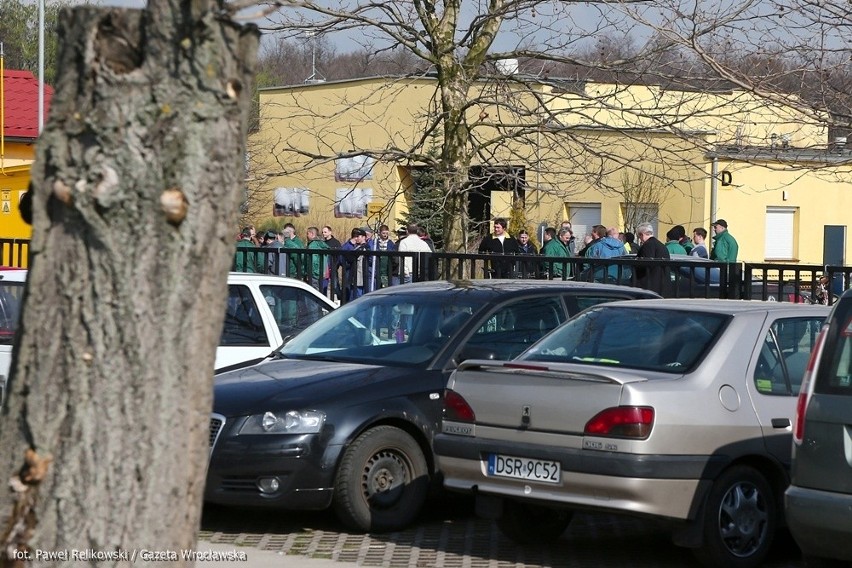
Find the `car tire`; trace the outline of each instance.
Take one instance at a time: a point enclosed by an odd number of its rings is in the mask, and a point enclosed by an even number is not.
[[[694,550],[696,557],[707,567],[753,568],[761,564],[769,551],[777,525],[776,500],[770,485],[762,474],[753,468],[745,466],[734,466],[721,474],[712,487],[705,504],[704,515],[703,541],[701,547]]]
[[[414,520],[421,510],[429,489],[429,470],[422,450],[416,441],[406,432],[392,426],[378,426],[363,433],[346,449],[335,480],[334,497],[334,508],[340,520],[349,527],[361,531],[383,532],[401,529]]]
[[[520,545],[534,545],[545,544],[555,541],[565,532],[573,517],[573,512],[569,510],[545,507],[527,503],[508,500],[504,502],[502,515],[497,521],[497,526],[504,535]]]

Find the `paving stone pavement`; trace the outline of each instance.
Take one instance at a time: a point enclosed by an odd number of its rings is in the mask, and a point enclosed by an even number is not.
[[[304,558],[328,560],[348,566],[395,568],[563,568],[610,567],[625,568],[699,568],[690,551],[672,545],[666,532],[654,521],[606,515],[577,514],[568,530],[557,542],[547,546],[531,547],[518,546],[503,536],[492,522],[476,518],[465,505],[442,508],[440,504],[432,507],[418,524],[406,530],[393,533],[368,535],[348,532],[338,524],[331,513],[250,511],[236,509],[222,510],[206,517],[199,537],[203,541],[278,553],[289,559]],[[765,568],[802,568],[798,552],[787,534],[783,532]]]

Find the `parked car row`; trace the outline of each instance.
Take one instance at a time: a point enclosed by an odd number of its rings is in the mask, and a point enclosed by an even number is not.
[[[768,554],[777,528],[785,524],[785,494],[790,527],[809,560],[850,559],[849,442],[848,391],[852,391],[852,342],[844,339],[835,347],[830,337],[852,337],[849,302],[839,301],[827,325],[828,307],[772,302],[709,300],[663,300],[641,290],[600,284],[487,280],[475,282],[427,282],[379,290],[343,306],[286,343],[263,363],[218,374],[210,435],[210,458],[205,498],[210,503],[301,509],[333,508],[345,525],[361,531],[394,531],[413,521],[430,491],[441,481],[446,488],[475,494],[478,513],[495,519],[503,533],[522,544],[557,538],[567,528],[575,510],[596,510],[655,518],[669,526],[675,543],[692,549],[705,566],[757,567]],[[814,464],[794,466],[794,486],[790,486],[792,434],[798,404],[797,443],[806,447]],[[804,427],[806,414],[817,425]],[[826,372],[820,361],[833,361]]]
[[[654,293],[625,287],[552,281],[485,280],[424,282],[378,290],[342,306],[283,345],[267,362],[217,375],[210,433],[210,455],[205,500],[210,503],[304,509],[333,508],[345,524],[358,530],[387,531],[401,528],[417,517],[430,489],[441,484],[431,443],[439,427],[447,379],[460,362],[473,357],[500,360],[511,359],[572,316],[593,305],[619,300],[656,297]]]
[[[345,525],[362,531],[396,531],[415,519],[430,492],[443,488],[475,494],[478,513],[496,520],[503,533],[522,544],[559,538],[576,510],[595,510],[655,518],[670,527],[674,543],[691,548],[706,566],[754,567],[766,557],[777,528],[787,522],[809,563],[852,562],[852,338],[852,291],[830,308],[783,302],[662,299],[652,292],[624,286],[567,281],[517,280],[435,281],[384,288],[337,308],[305,283],[283,277],[230,273],[226,314],[216,360],[217,371],[205,501],[218,504],[303,509],[333,508]],[[0,271],[0,399],[3,394],[27,271]]]

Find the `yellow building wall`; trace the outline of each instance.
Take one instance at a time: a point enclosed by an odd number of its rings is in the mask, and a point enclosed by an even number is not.
[[[421,117],[429,110],[431,96],[434,91],[432,83],[415,80],[389,83],[373,79],[343,83],[332,83],[264,90],[260,92],[261,130],[250,139],[249,148],[254,153],[258,170],[271,173],[258,194],[269,204],[261,209],[272,213],[275,188],[307,188],[310,201],[310,210],[305,219],[334,219],[338,238],[351,227],[364,225],[366,218],[349,216],[345,213],[335,213],[335,203],[341,195],[371,194],[370,202],[388,205],[372,221],[386,222],[393,230],[406,208],[407,171],[390,162],[376,161],[366,177],[359,179],[340,179],[334,158],[312,162],[312,157],[343,155],[362,149],[384,148],[392,155],[396,145],[404,152],[421,129]]]
[[[641,172],[664,183],[656,189],[659,208],[658,236],[664,241],[666,230],[679,223],[688,230],[703,226],[711,236],[710,161],[706,152],[717,144],[808,147],[826,147],[826,128],[784,107],[769,105],[743,92],[709,93],[669,91],[654,87],[585,84],[583,97],[548,85],[537,86],[542,101],[558,119],[558,128],[528,128],[524,138],[493,145],[489,163],[476,165],[524,167],[526,187],[526,216],[533,229],[540,221],[553,226],[564,220],[572,204],[601,204],[601,224],[625,229],[623,181]],[[338,238],[368,221],[365,217],[331,216],[341,195],[360,192],[371,197],[374,222],[386,222],[393,230],[405,213],[411,189],[408,164],[391,161],[415,148],[437,107],[435,79],[403,79],[373,78],[267,89],[260,91],[261,130],[249,140],[257,171],[267,176],[255,198],[266,202],[260,209],[272,214],[274,188],[308,188],[310,211],[303,220],[332,219]],[[796,260],[805,263],[822,262],[822,225],[845,225],[844,212],[849,211],[848,180],[812,171],[782,171],[774,164],[750,164],[730,160],[720,161],[719,170],[732,170],[735,182],[729,187],[718,185],[716,217],[725,218],[740,247],[740,260],[760,262],[768,261],[764,252],[766,206],[801,207],[797,215]],[[513,107],[541,111],[539,101],[528,95],[489,94],[483,90],[475,94],[494,99],[469,110],[468,119],[480,140],[498,133],[494,125],[521,122],[496,103],[502,96],[513,97]],[[349,180],[335,179],[335,155],[353,155],[362,150],[382,151],[386,161],[377,160],[366,177]],[[492,194],[491,216],[510,216],[512,204],[508,193]],[[427,140],[424,147],[441,144]]]
[[[250,146],[257,149],[259,171],[282,173],[266,180],[266,211],[271,211],[275,187],[304,187],[309,189],[312,210],[331,212],[341,192],[369,190],[373,202],[388,205],[380,218],[393,227],[395,220],[404,215],[410,186],[406,168],[377,160],[368,179],[346,182],[335,181],[334,159],[311,163],[314,156],[332,156],[362,149],[385,149],[389,157],[408,151],[421,137],[430,114],[436,112],[434,79],[388,80],[370,79],[262,90],[260,96],[262,130],[253,138]],[[691,223],[703,217],[702,192],[694,187],[704,177],[703,160],[699,150],[704,140],[685,141],[668,133],[635,133],[630,136],[595,124],[596,129],[580,126],[568,133],[562,128],[549,130],[545,128],[523,138],[494,146],[490,166],[516,166],[525,168],[527,217],[531,223],[559,223],[564,217],[564,204],[569,201],[602,203],[603,224],[622,226],[621,207],[625,200],[619,193],[624,175],[632,171],[647,170],[667,179],[669,197],[660,212],[661,222],[668,225]],[[470,111],[483,114],[468,117],[482,139],[497,135],[497,129],[487,124],[488,119],[512,122],[504,110],[484,104]],[[491,216],[508,215],[512,208],[508,200],[493,196]],[[538,103],[532,96],[514,96],[512,107],[534,109]],[[600,155],[592,155],[589,148],[604,148]],[[563,94],[547,100],[555,105]]]
[[[0,239],[5,240],[31,238],[31,226],[23,221],[20,214],[19,205],[21,198],[28,188],[30,177],[30,165],[7,167],[0,169]],[[22,258],[18,258],[11,242],[6,242],[0,249],[0,265],[5,266],[17,265],[26,267],[26,253],[21,253]]]
[[[21,198],[28,188],[30,179],[30,167],[34,159],[34,144],[4,141],[2,155],[0,159],[0,239],[29,239],[31,235],[31,226],[24,222],[20,215],[18,206]],[[3,258],[3,264],[8,265],[8,258]]]
[[[750,163],[741,161],[719,160],[719,170],[731,173],[731,186],[717,185],[717,218],[726,219],[730,233],[737,239],[739,247],[738,260],[749,262],[789,262],[799,264],[823,264],[823,228],[827,225],[847,226],[845,248],[846,264],[850,263],[849,255],[852,250],[852,168],[812,164],[807,169],[804,163],[794,169],[771,163]],[[796,208],[793,240],[794,257],[790,259],[769,258],[766,254],[766,212],[768,207]]]
[[[12,142],[5,140],[2,145],[2,151],[0,151],[0,173],[7,168],[14,168],[20,166],[27,166],[31,164],[34,159],[34,143],[28,143]]]
[[[584,95],[555,93],[549,104],[556,112],[567,110],[571,111],[559,117],[565,124],[582,125],[604,125],[614,128],[655,129],[676,129],[683,132],[698,131],[713,132],[720,144],[734,144],[742,146],[768,146],[774,142],[779,145],[784,143],[797,148],[825,146],[827,138],[826,120],[821,123],[804,116],[791,107],[768,102],[744,91],[712,91],[708,92],[667,90],[658,86],[603,84],[590,82],[583,85]]]

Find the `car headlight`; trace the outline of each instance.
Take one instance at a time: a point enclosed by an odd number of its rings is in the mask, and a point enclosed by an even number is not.
[[[267,412],[250,416],[240,429],[239,434],[306,434],[319,432],[324,423],[325,414],[317,411],[289,411],[282,414]]]

